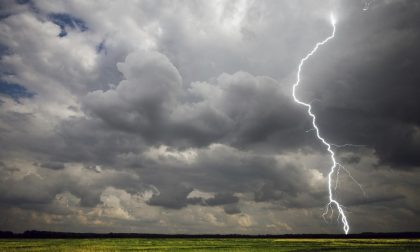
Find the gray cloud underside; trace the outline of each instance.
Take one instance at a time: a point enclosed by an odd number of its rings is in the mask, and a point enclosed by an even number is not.
[[[306,63],[298,95],[313,104],[322,134],[336,144],[355,143],[364,147],[337,148],[338,158],[361,184],[367,195],[341,170],[336,194],[348,210],[353,232],[419,230],[419,184],[420,116],[418,62],[420,39],[420,5],[415,1],[384,1],[373,4],[368,11],[361,12],[363,5],[357,1],[276,1],[176,2],[142,1],[137,3],[68,1],[31,1],[27,5],[8,1],[2,3],[0,15],[0,73],[2,82],[19,84],[35,95],[13,99],[4,91],[0,92],[0,174],[0,229],[22,230],[33,229],[108,232],[236,233],[340,232],[334,223],[324,223],[320,216],[327,200],[326,183],[329,161],[324,149],[315,138],[304,109],[294,103],[290,94],[299,60],[314,44],[329,34],[328,14],[334,9],[338,20],[336,37]],[[51,14],[66,14],[72,24],[55,22]],[[67,35],[59,37],[64,28]]]

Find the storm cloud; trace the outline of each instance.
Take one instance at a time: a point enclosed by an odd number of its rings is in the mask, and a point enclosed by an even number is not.
[[[420,186],[420,114],[419,85],[420,5],[416,0],[374,1],[368,10],[363,11],[363,1],[173,1],[94,2],[76,1],[8,1],[0,3],[0,209],[0,229],[16,231],[31,229],[90,232],[211,233],[327,233],[341,232],[335,223],[324,223],[321,216],[328,199],[326,183],[330,161],[324,147],[315,137],[305,109],[292,101],[291,90],[299,61],[314,45],[330,34],[329,13],[334,12],[338,20],[336,36],[307,61],[302,71],[302,80],[297,92],[301,99],[312,104],[322,136],[337,145],[356,144],[352,146],[335,147],[338,159],[361,185],[362,189],[343,170],[340,174],[336,194],[347,210],[352,232],[373,231],[419,231],[420,199],[417,192]]]

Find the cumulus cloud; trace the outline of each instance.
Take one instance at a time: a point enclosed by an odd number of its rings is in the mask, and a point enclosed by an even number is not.
[[[304,100],[312,103],[322,134],[334,144],[355,143],[362,147],[337,148],[337,157],[359,181],[366,196],[343,170],[338,177],[337,197],[351,210],[349,217],[353,231],[402,231],[418,229],[419,145],[418,86],[419,5],[414,1],[392,1],[371,4],[369,11],[362,12],[363,5],[355,1],[318,2],[308,1],[228,1],[176,2],[144,1],[129,4],[120,2],[50,1],[38,0],[24,3],[5,1],[0,4],[0,161],[0,226],[11,230],[42,229],[106,232],[233,233],[340,232],[334,226],[323,223],[320,216],[327,199],[326,180],[329,164],[325,151],[313,135],[310,122],[303,109],[294,103],[290,93],[299,60],[317,42],[329,33],[328,14],[333,10],[338,18],[336,37],[324,47],[305,65],[298,93]],[[384,218],[390,224],[384,229]]]

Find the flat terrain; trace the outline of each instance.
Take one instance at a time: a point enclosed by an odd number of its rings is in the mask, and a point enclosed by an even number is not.
[[[280,252],[285,251],[420,251],[420,239],[267,239],[237,238],[217,239],[213,238],[199,239],[178,239],[170,238],[166,239],[124,238],[113,238],[109,239],[0,239],[0,251],[90,251],[178,251],[272,251],[276,251]]]

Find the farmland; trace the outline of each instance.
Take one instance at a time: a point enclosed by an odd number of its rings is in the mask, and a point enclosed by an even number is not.
[[[221,251],[276,251],[280,252],[293,251],[420,251],[420,239],[295,239],[239,238],[227,238],[223,239],[213,238],[193,238],[195,239],[177,238],[149,239],[145,238],[108,238],[106,239],[0,239],[0,251],[63,251],[67,252],[74,251],[146,251]]]

